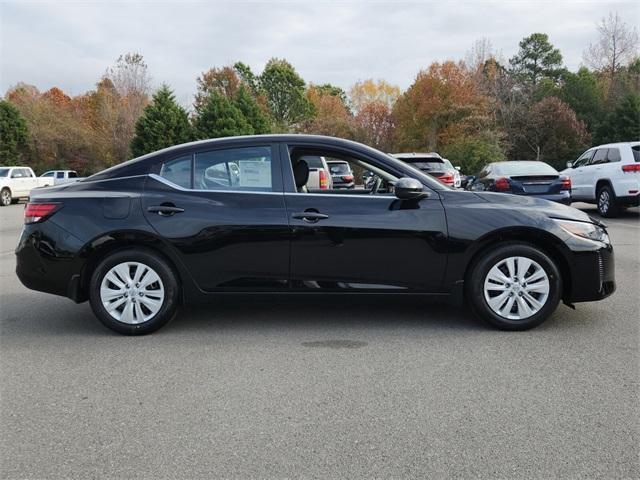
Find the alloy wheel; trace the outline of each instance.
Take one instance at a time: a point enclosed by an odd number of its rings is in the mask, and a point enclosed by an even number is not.
[[[1,194],[1,196],[0,200],[3,206],[7,206],[10,205],[11,201],[11,195],[9,191],[7,190],[3,190]]]
[[[125,262],[112,267],[103,278],[100,289],[100,299],[106,311],[116,320],[128,324],[138,324],[146,322],[155,316],[161,310],[165,297],[164,285],[159,275],[151,267],[139,262]]]
[[[603,189],[600,193],[598,200],[598,207],[601,213],[606,214],[609,209],[610,201],[610,196],[608,191]]]
[[[550,289],[549,277],[544,269],[535,261],[525,257],[509,257],[501,260],[491,268],[485,278],[484,287],[484,297],[491,310],[499,316],[512,320],[524,320],[538,313],[544,306],[549,297]]]

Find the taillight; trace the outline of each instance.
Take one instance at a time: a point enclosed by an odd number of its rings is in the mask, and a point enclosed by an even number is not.
[[[319,183],[320,189],[327,189],[329,188],[329,184],[328,177],[326,173],[323,169],[319,169]]]
[[[560,178],[561,182],[561,190],[571,190],[572,186],[570,177],[564,176]]]
[[[354,179],[353,175],[346,175],[341,177],[344,182],[350,182],[354,180]]]
[[[447,185],[453,185],[454,181],[454,177],[453,174],[450,174],[448,173],[436,178],[438,178],[439,181]]]
[[[504,177],[500,177],[495,180],[495,187],[496,191],[509,191],[511,188],[510,184],[508,179]]]
[[[57,203],[27,203],[25,207],[24,214],[24,224],[31,224],[39,222],[44,220],[48,217],[52,215],[61,205]]]
[[[640,172],[640,163],[636,163],[632,164],[622,165],[622,171],[626,173],[633,172]]]

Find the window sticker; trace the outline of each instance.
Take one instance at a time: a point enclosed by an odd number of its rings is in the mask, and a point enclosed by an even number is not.
[[[271,188],[271,162],[259,160],[238,160],[239,168],[239,187],[260,188]]]

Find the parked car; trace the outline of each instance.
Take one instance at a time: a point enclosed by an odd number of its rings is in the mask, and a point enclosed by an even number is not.
[[[333,188],[333,184],[332,177],[328,163],[324,157],[315,155],[306,155],[303,159],[307,164],[309,168],[309,177],[306,186],[307,189],[312,190],[327,190]]]
[[[458,188],[460,185],[460,174],[448,160],[442,158],[438,153],[431,152],[429,153],[400,153],[392,154],[392,156],[436,178],[444,184],[451,187],[455,187],[457,177]]]
[[[603,299],[615,290],[613,249],[605,227],[579,210],[537,198],[492,193],[453,190],[400,160],[355,142],[328,137],[300,135],[273,135],[223,138],[180,145],[140,157],[77,182],[35,190],[24,212],[24,227],[16,250],[18,278],[29,288],[68,297],[79,303],[88,299],[95,314],[107,326],[123,334],[145,334],[160,328],[173,318],[179,306],[233,292],[262,292],[420,294],[467,304],[481,318],[504,330],[523,330],[540,324],[555,310],[560,300],[568,304]],[[348,160],[381,178],[368,190],[327,189],[310,192],[305,189],[311,169],[306,158],[311,154]],[[238,166],[238,183],[227,187],[208,179],[205,171],[232,163]]]
[[[602,145],[591,148],[584,153],[574,162],[568,162],[567,167],[562,173],[570,178],[572,183],[572,196],[575,201],[579,201],[596,204],[600,215],[607,217],[613,217],[619,214],[620,210],[632,206],[640,206],[640,142],[626,142]]]
[[[476,191],[487,191],[508,193],[518,195],[532,196],[549,200],[567,205],[571,205],[571,181],[568,176],[559,174],[552,166],[540,161],[505,161],[491,163],[485,166],[478,175],[467,182],[466,189]]]
[[[71,170],[52,170],[46,172],[39,177],[42,178],[49,178],[53,179],[53,185],[56,185],[77,181],[82,177],[78,177],[77,171]]]
[[[342,188],[347,189],[351,189],[355,188],[355,179],[349,163],[345,161],[332,160],[327,162],[331,175],[334,190]]]
[[[460,167],[454,167],[451,162],[447,159],[443,159],[444,161],[445,166],[447,170],[453,173],[454,177],[453,187],[456,188],[460,188],[462,180],[460,171]]]
[[[36,177],[32,169],[28,167],[16,166],[10,166],[8,167],[0,167],[0,206],[7,206],[18,201],[22,198],[28,198],[34,188],[53,185],[53,179],[49,178],[40,178]]]

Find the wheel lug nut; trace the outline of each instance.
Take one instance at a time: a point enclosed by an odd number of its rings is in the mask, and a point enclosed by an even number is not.
[[[144,296],[144,293],[143,292],[139,292],[139,296],[142,296],[140,297]]]
[[[135,286],[137,288],[139,288],[140,284],[138,283],[136,283]]]

